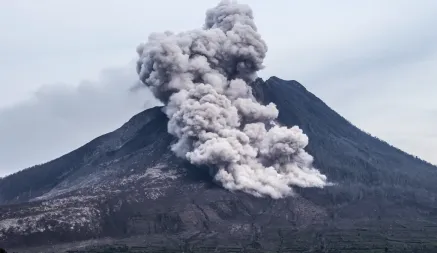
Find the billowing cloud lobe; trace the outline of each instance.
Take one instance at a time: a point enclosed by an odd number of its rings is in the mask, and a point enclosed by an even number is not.
[[[324,187],[327,183],[327,178],[312,166],[313,158],[304,149],[308,143],[308,137],[296,126],[289,128],[277,125],[278,111],[275,104],[262,105],[253,97],[249,83],[257,77],[256,72],[263,68],[263,62],[268,48],[257,31],[252,11],[249,6],[229,1],[222,1],[214,8],[207,10],[204,28],[175,34],[171,32],[155,33],[150,35],[147,42],[138,46],[137,51],[139,55],[137,70],[141,81],[150,88],[155,96],[165,104],[164,110],[169,119],[168,131],[179,139],[171,148],[177,155],[196,165],[206,165],[214,169],[214,179],[230,190],[239,190],[258,196],[269,196],[273,198],[282,198],[293,194],[291,186],[308,187]]]

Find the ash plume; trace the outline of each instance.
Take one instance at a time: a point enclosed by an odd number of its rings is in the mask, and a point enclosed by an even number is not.
[[[151,34],[147,42],[139,45],[137,49],[139,56],[137,70],[140,80],[151,89],[154,95],[165,104],[164,110],[169,119],[168,128],[169,133],[177,137],[178,141],[171,147],[176,155],[196,165],[206,165],[214,169],[214,179],[222,184],[226,189],[243,191],[258,196],[269,196],[273,198],[282,198],[293,194],[291,186],[308,187],[324,187],[327,183],[327,178],[312,166],[313,158],[304,149],[308,143],[308,137],[296,126],[289,128],[277,125],[278,111],[275,104],[262,105],[253,97],[249,83],[253,81],[258,70],[262,69],[267,50],[267,46],[257,31],[252,11],[249,6],[229,1],[222,1],[215,7],[207,11],[204,26],[200,29],[179,33],[168,32]]]

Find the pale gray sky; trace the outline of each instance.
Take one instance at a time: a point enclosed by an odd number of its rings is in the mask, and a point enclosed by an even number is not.
[[[219,2],[214,0],[159,1],[137,0],[120,1],[116,0],[18,0],[14,1],[0,1],[0,30],[2,34],[0,41],[0,176],[55,158],[106,132],[113,130],[151,103],[148,92],[128,93],[129,86],[137,80],[132,62],[136,57],[135,47],[141,42],[146,40],[149,33],[164,30],[181,31],[200,27],[203,23],[205,10]],[[437,164],[437,45],[437,0],[372,0],[360,1],[338,0],[334,1],[316,0],[297,1],[293,0],[239,0],[252,6],[259,30],[270,49],[261,76],[267,78],[272,75],[285,79],[296,79],[346,118],[361,128],[412,154]]]

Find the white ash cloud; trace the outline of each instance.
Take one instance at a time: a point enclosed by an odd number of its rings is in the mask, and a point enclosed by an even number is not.
[[[179,139],[171,148],[178,155],[196,165],[206,165],[215,169],[214,178],[229,190],[240,190],[258,196],[269,196],[273,198],[282,198],[293,194],[292,186],[307,187],[324,187],[327,183],[327,178],[312,166],[313,157],[304,150],[308,143],[308,137],[296,126],[289,128],[277,125],[278,110],[274,104],[262,105],[253,97],[249,83],[255,79],[257,71],[263,68],[263,63],[268,47],[257,31],[252,11],[249,6],[229,1],[222,1],[214,8],[208,10],[203,28],[175,34],[171,32],[155,33],[150,35],[147,42],[138,46],[137,51],[139,55],[137,70],[141,81],[151,89],[155,96],[165,104],[165,112],[169,118],[168,131]]]

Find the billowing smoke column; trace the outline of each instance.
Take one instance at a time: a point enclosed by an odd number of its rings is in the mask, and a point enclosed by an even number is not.
[[[213,177],[229,190],[240,190],[258,196],[269,196],[273,198],[280,198],[293,194],[291,186],[308,187],[322,187],[327,184],[326,177],[312,167],[313,158],[304,149],[308,143],[308,137],[296,126],[289,128],[280,126],[275,123],[278,113],[276,104],[262,105],[254,99],[248,82],[253,81],[261,67],[267,51],[267,46],[258,33],[254,21],[252,11],[249,6],[223,0],[218,6],[207,11],[204,28],[176,34],[169,32],[151,34],[147,42],[138,46],[137,51],[139,55],[137,70],[141,81],[151,89],[155,96],[165,104],[165,112],[169,118],[168,131],[179,139],[172,147],[176,155],[185,159],[196,165],[206,165],[215,170]]]

